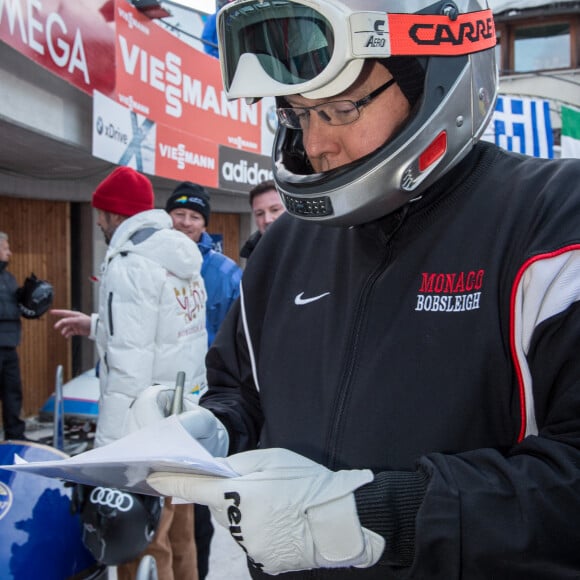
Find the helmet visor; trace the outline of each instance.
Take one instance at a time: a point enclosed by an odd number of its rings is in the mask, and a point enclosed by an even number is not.
[[[230,4],[219,15],[220,54],[224,87],[230,96],[237,97],[236,85],[268,82],[270,92],[286,93],[293,92],[292,87],[303,87],[326,70],[331,62],[335,51],[334,27],[324,15],[308,6],[285,0],[264,0]]]

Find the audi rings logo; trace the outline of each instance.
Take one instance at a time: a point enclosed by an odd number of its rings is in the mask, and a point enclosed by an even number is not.
[[[134,506],[134,498],[129,494],[116,489],[100,487],[96,487],[92,491],[88,500],[93,504],[100,505],[116,509],[122,512],[127,512]]]

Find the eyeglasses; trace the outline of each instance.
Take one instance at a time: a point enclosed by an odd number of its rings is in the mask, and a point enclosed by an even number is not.
[[[329,125],[336,126],[351,124],[360,117],[360,109],[365,106],[395,83],[395,78],[391,79],[364,97],[357,101],[347,100],[342,100],[332,101],[309,107],[301,107],[277,108],[276,111],[279,121],[282,125],[290,129],[301,130],[308,127],[311,111],[316,112],[320,119]]]

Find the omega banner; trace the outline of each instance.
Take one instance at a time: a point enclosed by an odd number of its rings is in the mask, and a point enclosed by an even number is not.
[[[143,172],[172,179],[195,181],[205,186],[247,191],[255,178],[271,168],[270,154],[275,130],[274,99],[266,99],[249,106],[244,99],[228,101],[223,90],[218,60],[191,46],[170,32],[157,21],[149,19],[124,0],[0,0],[0,39],[36,62],[93,97],[93,155],[119,165],[130,165]],[[198,37],[202,30],[194,30]]]
[[[114,90],[115,79],[114,75],[115,49],[114,0],[0,0],[0,40],[24,55],[90,95],[94,89],[110,95]]]

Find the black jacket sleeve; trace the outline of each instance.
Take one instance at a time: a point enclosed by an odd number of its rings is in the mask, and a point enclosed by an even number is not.
[[[453,556],[465,578],[516,578],[537,579],[580,578],[580,553],[577,548],[580,543],[580,392],[580,306],[576,303],[563,313],[548,320],[537,328],[527,357],[534,385],[534,398],[538,429],[537,435],[529,435],[509,449],[482,449],[456,454],[431,454],[421,460],[422,467],[430,476],[430,483],[423,503],[418,513],[416,562]],[[433,550],[435,546],[448,549]]]
[[[263,421],[258,392],[254,382],[250,353],[247,344],[242,321],[240,298],[231,307],[206,357],[207,375],[209,390],[200,400],[200,404],[214,413],[227,428],[230,438],[230,454],[253,449],[257,446]]]

